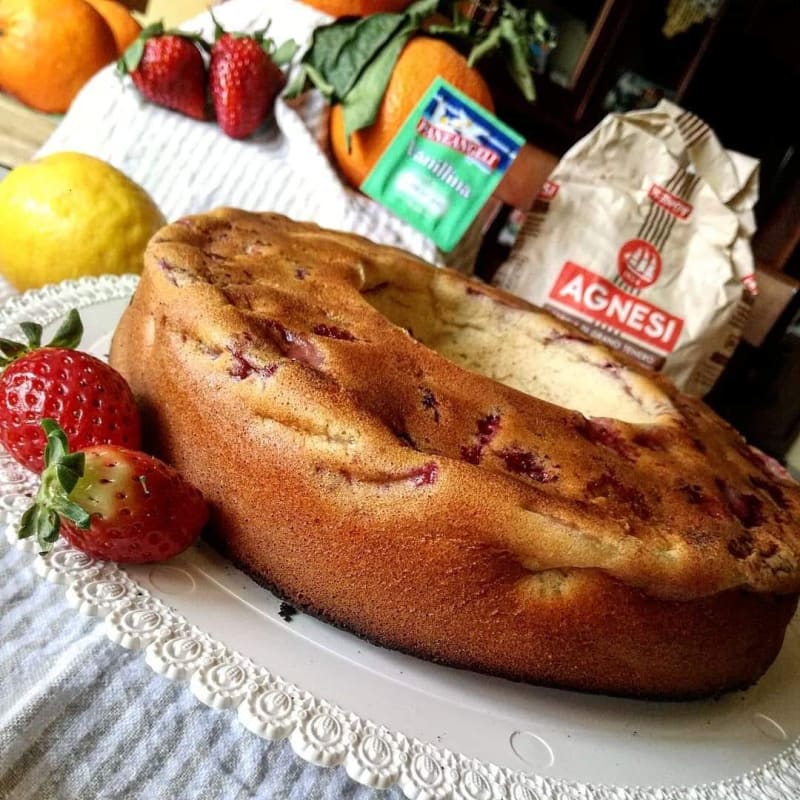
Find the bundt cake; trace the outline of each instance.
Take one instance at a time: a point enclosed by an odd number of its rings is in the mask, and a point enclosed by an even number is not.
[[[279,216],[224,209],[180,220],[158,232],[147,249],[141,282],[113,338],[111,362],[126,376],[141,404],[152,447],[202,490],[213,507],[213,537],[237,565],[294,605],[382,645],[443,663],[545,685],[631,696],[691,698],[747,686],[761,676],[777,655],[800,592],[800,491],[779,466],[752,448],[704,405],[516,297],[424,263],[404,252]]]

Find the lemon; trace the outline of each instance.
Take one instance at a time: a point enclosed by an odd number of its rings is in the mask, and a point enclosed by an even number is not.
[[[121,172],[104,161],[77,152],[59,152],[15,168],[0,183],[0,272],[16,289],[23,290],[67,279],[109,273],[141,272],[144,249],[149,239],[165,221],[160,211],[146,192]]]

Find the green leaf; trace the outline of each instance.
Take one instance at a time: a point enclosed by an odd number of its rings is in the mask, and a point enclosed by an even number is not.
[[[17,534],[19,539],[29,538],[34,535],[36,528],[37,506],[32,504],[24,513],[21,518]]]
[[[440,4],[440,0],[418,0],[405,9],[405,14],[413,28],[417,28],[433,14],[437,11]]]
[[[46,418],[41,421],[41,426],[45,433],[47,442],[44,455],[44,462],[46,467],[54,466],[65,456],[68,451],[68,442],[66,434],[60,427],[56,421],[50,418]]]
[[[378,13],[350,22],[338,22],[317,28],[314,32],[311,46],[303,58],[303,63],[317,72],[332,89],[330,98],[333,102],[343,100],[356,83],[361,75],[389,41],[407,23],[407,16],[403,14]]]
[[[20,356],[28,351],[28,347],[20,342],[16,342],[4,338],[0,338],[0,352],[7,357],[9,362]]]
[[[486,37],[473,47],[468,56],[468,64],[471,68],[482,58],[494,51],[501,45],[502,39],[502,33],[500,27],[496,26],[491,29]]]
[[[214,42],[218,41],[226,32],[216,18],[212,9],[209,7],[209,13],[211,17],[212,21],[214,25]]]
[[[53,338],[47,346],[57,348],[75,349],[80,343],[84,330],[81,318],[77,309],[72,309],[56,332]]]
[[[28,349],[32,350],[41,347],[42,326],[40,324],[32,322],[23,322],[19,324],[24,333],[28,343]]]
[[[118,74],[123,75],[129,74],[135,71],[138,67],[144,54],[145,44],[145,40],[139,37],[127,48],[117,63],[117,70]]]
[[[41,484],[32,504],[22,516],[18,534],[22,539],[35,535],[41,552],[47,553],[59,536],[62,518],[69,519],[83,529],[90,527],[91,515],[68,496],[85,472],[85,454],[81,452],[68,453],[67,436],[54,420],[47,418],[41,423],[47,437],[45,468],[42,474]]]
[[[5,367],[13,361],[42,346],[42,326],[34,322],[27,321],[19,323],[26,340],[25,344],[0,337],[0,367]],[[69,313],[64,321],[57,331],[53,340],[48,346],[74,348],[79,344],[83,331],[83,327],[77,311],[73,309]]]
[[[263,40],[270,29],[273,21],[269,19],[266,24],[264,28],[259,30],[254,34],[255,38],[260,39],[258,40]]]
[[[164,32],[163,20],[159,20],[143,28],[138,37],[142,39],[147,39],[162,35]]]
[[[380,53],[369,65],[354,87],[342,100],[345,126],[345,134],[349,148],[350,136],[355,132],[370,125],[374,122],[381,104],[383,96],[395,65],[403,48],[413,31],[409,29],[403,34],[398,34],[384,47]]]
[[[345,129],[348,145],[352,133],[373,124],[400,52],[411,36],[419,32],[461,40],[471,48],[469,64],[500,48],[514,80],[528,100],[534,99],[535,91],[528,61],[530,45],[539,40],[553,41],[553,32],[541,15],[528,8],[518,8],[509,0],[503,0],[501,10],[490,27],[484,28],[462,13],[458,4],[452,4],[452,23],[423,27],[427,20],[441,6],[441,0],[418,0],[400,14],[382,13],[355,20],[341,20],[318,28],[313,32],[311,45],[301,60],[299,68],[284,96],[292,98],[301,93],[309,82],[325,95],[331,103],[341,103],[344,111]]]
[[[289,83],[284,93],[284,99],[292,99],[300,95],[304,90],[308,77],[306,68],[304,65],[300,65],[296,71],[294,76]]]
[[[145,47],[147,40],[164,34],[165,32],[162,20],[158,21],[147,26],[142,30],[137,38],[125,51],[117,63],[117,72],[121,75],[129,74],[136,70],[143,56]]]
[[[73,489],[82,476],[82,472],[79,472],[67,465],[63,461],[56,465],[56,473],[59,484],[68,495]]]
[[[326,81],[321,72],[320,72],[312,65],[309,64],[304,67],[309,78],[312,82],[321,92],[327,96],[332,97],[335,95],[335,90],[334,86]]]
[[[528,45],[527,40],[518,36],[513,20],[505,16],[500,20],[499,27],[505,44],[504,51],[504,59],[507,67],[513,79],[527,100],[532,103],[536,98],[536,94],[528,58]]]
[[[52,549],[52,545],[58,538],[60,526],[60,520],[57,514],[53,510],[42,507],[37,507],[36,516],[36,538],[41,552],[47,552]]]
[[[68,453],[62,458],[60,463],[65,467],[77,473],[79,477],[83,476],[85,469],[85,461],[86,457],[85,453],[78,451],[80,452]]]
[[[46,522],[44,526],[43,532],[40,538],[40,542],[43,541],[51,545],[57,540],[60,532],[61,521],[58,514],[55,511],[51,510],[46,513]]]
[[[91,519],[91,515],[77,503],[72,501],[55,504],[53,507],[58,514],[72,521],[80,528],[84,530],[90,528]]]
[[[271,57],[274,63],[279,66],[283,66],[287,64],[291,61],[298,49],[298,44],[292,39],[285,41],[271,53]]]

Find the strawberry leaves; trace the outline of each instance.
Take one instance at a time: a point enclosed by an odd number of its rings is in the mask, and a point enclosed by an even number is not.
[[[278,50],[281,60],[292,57],[297,46],[291,39],[277,49],[273,39],[266,37],[269,25],[264,29],[251,34],[226,32],[215,19],[215,42],[211,50],[209,69],[209,88],[218,124],[230,138],[243,139],[252,135],[271,114],[276,98],[286,83],[286,77],[274,57]]]
[[[268,21],[265,27],[252,33],[244,32],[229,32],[225,30],[215,17],[213,11],[209,9],[214,26],[214,41],[218,42],[226,34],[235,39],[252,39],[256,41],[275,65],[282,67],[290,63],[298,49],[298,44],[292,39],[288,39],[278,46],[274,39],[266,35],[271,27],[272,21]],[[206,43],[206,49],[212,50]]]
[[[0,369],[4,368],[14,361],[27,354],[42,347],[41,343],[43,330],[41,324],[30,322],[21,322],[20,326],[26,338],[26,343],[0,338]],[[51,348],[75,349],[80,343],[83,333],[83,325],[79,314],[76,309],[72,309],[56,332],[52,340],[45,346]]]
[[[44,419],[41,424],[48,441],[45,451],[45,468],[42,474],[41,484],[33,503],[22,516],[18,534],[19,538],[35,537],[41,554],[49,552],[60,534],[62,516],[70,520],[81,529],[89,529],[90,515],[79,505],[68,497],[84,473],[85,457],[83,452],[69,453],[66,434],[53,419]]]
[[[270,114],[277,96],[287,82],[282,67],[290,63],[297,50],[297,43],[290,39],[279,45],[267,33],[271,24],[256,32],[226,32],[211,13],[215,28],[213,45],[199,35],[178,30],[165,30],[162,22],[153,23],[145,28],[117,62],[117,72],[122,76],[129,75],[139,92],[146,100],[199,120],[208,119],[208,102],[210,98],[220,129],[233,138],[242,139],[251,136]]]
[[[206,52],[210,49],[208,44],[199,34],[191,33],[175,29],[166,30],[161,20],[144,27],[138,36],[117,61],[116,67],[118,74],[123,75],[131,74],[137,70],[144,56],[147,42],[152,39],[157,39],[163,36],[174,36],[193,43]]]
[[[163,35],[164,31],[163,22],[159,21],[142,29],[139,35],[129,47],[124,52],[117,62],[116,67],[118,74],[123,75],[129,74],[135,71],[138,67],[144,54],[145,46],[147,40],[156,36]]]
[[[201,493],[165,462],[142,452],[113,445],[98,445],[74,452],[69,451],[66,433],[51,419],[45,419],[41,426],[46,435],[45,464],[40,487],[31,507],[23,514],[18,531],[19,538],[35,538],[41,553],[48,553],[59,536],[91,557],[123,563],[142,563],[167,559],[186,549],[197,537],[208,519],[208,508]]]

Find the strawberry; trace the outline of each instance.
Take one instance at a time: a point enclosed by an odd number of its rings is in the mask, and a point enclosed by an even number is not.
[[[273,40],[265,38],[266,29],[253,34],[227,33],[217,23],[216,28],[216,41],[212,48],[209,70],[209,82],[212,100],[218,123],[223,131],[229,136],[236,139],[246,138],[253,134],[270,114],[277,96],[286,83],[286,77],[279,65],[288,63],[297,48],[291,40],[276,48]]]
[[[34,471],[42,471],[45,438],[40,425],[43,418],[52,417],[66,429],[76,447],[103,443],[118,444],[133,448],[139,448],[141,438],[139,413],[131,391],[124,378],[106,363],[86,353],[74,350],[80,341],[83,329],[78,311],[72,310],[49,344],[41,348],[42,327],[34,323],[22,323],[27,345],[0,338],[0,367],[5,368],[0,377],[0,441],[16,461]]]
[[[125,52],[116,65],[120,75],[130,74],[134,84],[143,96],[150,101],[199,120],[206,119],[206,75],[205,64],[199,48],[206,45],[199,36],[175,31],[164,31],[163,24],[159,22],[145,28],[136,40]]]
[[[200,492],[182,478],[175,469],[148,454],[113,445],[92,446],[76,452],[69,452],[66,435],[53,420],[44,420],[41,425],[48,437],[41,485],[33,504],[24,514],[20,523],[19,538],[36,537],[41,553],[48,552],[60,534],[72,545],[94,558],[122,563],[142,563],[167,559],[181,552],[194,542],[208,519],[208,508]]]

